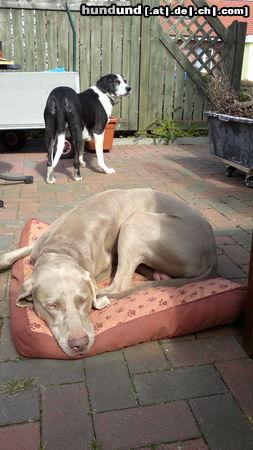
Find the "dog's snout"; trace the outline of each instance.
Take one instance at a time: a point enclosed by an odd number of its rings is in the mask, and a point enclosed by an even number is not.
[[[130,86],[126,86],[126,90],[128,94],[129,93],[131,92],[131,87]]]
[[[68,341],[69,347],[77,353],[80,353],[84,351],[89,343],[89,339],[87,335],[83,335],[85,336],[77,337],[71,337]]]

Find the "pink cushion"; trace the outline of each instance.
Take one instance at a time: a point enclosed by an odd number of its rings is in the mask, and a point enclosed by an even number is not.
[[[167,287],[148,289],[141,291],[119,300],[111,299],[111,305],[102,310],[91,310],[90,317],[94,325],[96,337],[95,342],[89,353],[78,358],[115,350],[142,342],[182,335],[199,331],[212,327],[235,321],[241,316],[245,299],[245,288],[239,284],[220,278],[189,284],[179,288]],[[16,306],[16,301],[22,282],[33,272],[28,257],[13,264],[10,289],[11,313],[11,326],[13,338],[18,352],[22,355],[28,357],[68,359],[70,358],[61,350],[45,322],[38,317],[32,307],[22,308]],[[20,241],[20,246],[24,246],[34,242],[49,225],[36,219],[30,219],[23,229]],[[134,282],[146,280],[141,275],[135,274]],[[109,284],[110,280],[103,284]]]

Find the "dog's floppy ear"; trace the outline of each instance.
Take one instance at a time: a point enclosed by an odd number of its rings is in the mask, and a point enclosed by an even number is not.
[[[107,91],[108,85],[108,77],[106,76],[104,76],[98,80],[96,84],[97,88],[99,89],[104,93],[108,92]]]
[[[115,94],[115,83],[117,79],[117,76],[114,74],[108,74],[99,79],[96,84],[97,88],[101,90],[104,93]]]
[[[89,278],[89,282],[92,295],[92,304],[95,309],[102,309],[107,306],[110,305],[110,302],[107,296],[105,296],[98,298],[96,296],[95,286],[94,283],[90,277]]]
[[[99,298],[95,297],[92,303],[93,303],[93,307],[96,309],[102,309],[111,304],[107,296],[103,296]]]
[[[30,306],[32,301],[32,289],[33,285],[32,281],[32,277],[29,277],[29,278],[25,280],[21,288],[21,291],[16,301],[17,306],[24,307]]]

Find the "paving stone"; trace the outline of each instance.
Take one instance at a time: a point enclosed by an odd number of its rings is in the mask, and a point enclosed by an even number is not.
[[[223,202],[219,199],[215,200],[217,201],[211,200],[209,200],[208,203],[211,207],[215,209],[222,214],[232,214],[236,212],[235,209],[234,209],[227,204]]]
[[[236,264],[229,259],[227,255],[218,255],[218,273],[220,277],[228,279],[242,278],[246,276],[245,272],[239,268]]]
[[[178,440],[187,440],[199,437],[201,436],[195,424],[188,405],[184,402],[175,402],[161,405],[138,408],[132,408],[121,411],[117,411],[95,414],[93,419],[95,428],[96,438],[103,450],[112,450],[121,448],[128,449],[134,447],[153,444],[163,441],[168,442],[172,442]]]
[[[22,377],[26,379],[32,377],[38,378],[38,384],[43,385],[59,384],[68,383],[72,383],[84,381],[83,362],[80,360],[69,360],[65,361],[45,359],[26,359],[18,362],[5,362],[1,364],[0,381],[0,385],[7,383],[15,378],[19,378]]]
[[[9,302],[7,300],[3,300],[1,301],[0,299],[0,316],[1,318],[8,317],[10,313],[9,308]]]
[[[40,448],[40,428],[39,423],[27,423],[29,424],[15,425],[0,428],[0,436],[1,450],[36,450]]]
[[[14,345],[11,334],[9,319],[5,317],[4,322],[1,330],[0,341],[0,360],[14,360],[19,356]]]
[[[13,233],[9,234],[5,233],[7,234],[1,234],[0,237],[0,250],[1,252],[5,252],[9,250],[13,241]]]
[[[208,448],[204,441],[201,439],[195,439],[197,440],[185,441],[184,442],[180,441],[172,444],[165,444],[157,446],[156,445],[156,450],[208,450]],[[142,448],[142,450],[146,450],[144,449]]]
[[[195,367],[150,373],[143,374],[134,376],[134,382],[138,398],[141,405],[148,405],[161,402],[179,400],[227,392],[227,389],[220,377],[212,366],[202,366],[200,367]]]
[[[216,365],[217,368],[224,380],[226,384],[231,391],[243,410],[248,415],[253,419],[253,360],[247,359],[246,360],[232,361],[228,362],[218,363]]]
[[[124,349],[124,353],[129,371],[132,373],[144,372],[148,371],[159,370],[168,368],[168,362],[165,357],[162,349],[158,342],[150,342],[134,346]]]
[[[78,383],[59,386],[52,386],[42,389],[42,432],[43,442],[48,450],[67,450],[71,449],[86,450],[88,449],[93,437],[92,422],[91,418],[88,414],[89,410],[89,403],[86,389],[82,383]]]
[[[190,400],[190,404],[194,415],[204,435],[208,445],[211,450],[229,450],[252,450],[253,446],[253,429],[246,420],[235,401],[230,394],[216,396]]]
[[[249,252],[240,246],[235,244],[235,245],[224,246],[223,249],[224,253],[231,259],[235,262],[240,265],[249,263],[249,256],[250,258]]]
[[[198,339],[194,341],[177,342],[163,345],[166,355],[175,367],[187,366],[203,364],[207,364],[215,362],[247,358],[246,354],[234,336],[224,336],[220,337],[212,337],[204,339]]]
[[[250,251],[251,247],[251,233],[242,232],[241,234],[233,235],[232,236],[233,240],[236,241],[236,242],[247,250]]]
[[[111,352],[88,358],[84,360],[84,365],[87,378],[87,382],[92,408],[95,411],[105,411],[124,408],[129,408],[137,405],[136,399],[126,365],[121,351]]]
[[[239,321],[234,323],[220,326],[212,328],[196,333],[196,335],[198,339],[210,337],[232,336],[236,336],[242,334],[243,329],[243,325],[242,321]]]
[[[39,388],[32,388],[22,392],[18,395],[12,395],[8,396],[7,394],[3,393],[0,394],[0,402],[1,406],[0,411],[0,426],[11,424],[20,423],[31,421],[35,421],[39,420],[40,416],[40,407]]]

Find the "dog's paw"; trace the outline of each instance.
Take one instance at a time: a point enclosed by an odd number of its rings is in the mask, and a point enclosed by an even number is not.
[[[104,172],[107,174],[114,174],[116,172],[115,169],[106,167],[107,168],[103,168]]]
[[[48,184],[55,184],[56,180],[57,179],[53,176],[54,177],[47,177],[46,182]]]
[[[81,167],[86,167],[86,162],[83,157],[84,156],[80,156],[79,159],[79,160]]]
[[[82,177],[79,171],[80,170],[74,169],[73,177],[75,181],[81,181],[82,179]]]

